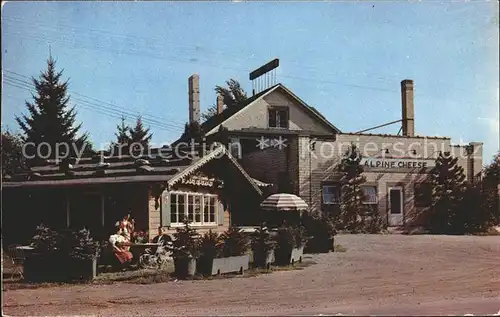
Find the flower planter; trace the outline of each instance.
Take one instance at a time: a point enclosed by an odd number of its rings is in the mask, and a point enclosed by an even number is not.
[[[302,262],[303,253],[304,247],[302,246],[299,248],[295,248],[277,249],[276,252],[276,259],[275,263],[280,266],[284,266],[292,264],[292,265],[296,263],[297,262]]]
[[[302,247],[294,248],[293,248],[291,252],[290,262],[293,266],[296,263],[301,263],[302,261],[304,250],[304,246],[300,246]]]
[[[70,281],[71,280],[90,281],[94,279],[97,275],[97,259],[95,258],[93,259],[68,259],[67,264],[68,277]]]
[[[24,272],[25,280],[29,282],[67,282],[77,280],[84,280],[86,281],[94,279],[97,275],[97,259],[73,259],[60,255],[47,255],[33,254],[26,258],[24,265]]]
[[[248,270],[250,258],[248,254],[240,256],[209,259],[211,258],[204,258],[200,259],[199,271],[205,275],[217,275],[227,273],[232,273],[237,272],[242,275],[245,270]]]
[[[32,254],[26,258],[24,264],[24,277],[25,281],[30,282],[52,282],[63,281],[64,279],[65,268],[61,270],[62,257],[55,255],[48,255]]]
[[[256,267],[269,269],[271,264],[275,262],[275,254],[274,250],[272,250],[265,252],[257,252],[253,253],[253,266]]]
[[[174,272],[177,278],[186,278],[192,276],[194,276],[196,272],[196,262],[197,262],[195,258],[182,257],[178,257],[174,258]]]

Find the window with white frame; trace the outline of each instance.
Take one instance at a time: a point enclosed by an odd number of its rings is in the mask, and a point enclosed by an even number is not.
[[[340,184],[325,184],[322,189],[323,199],[323,204],[328,204],[326,205],[335,204],[339,204],[340,202]]]
[[[188,219],[194,225],[217,225],[217,195],[212,194],[192,193],[174,192],[170,194],[170,225],[181,225],[184,219]]]
[[[268,110],[269,122],[269,127],[278,128],[288,128],[288,119],[289,115],[288,112],[288,108],[284,107],[280,107],[276,108],[272,108]]]
[[[361,186],[361,187],[363,194],[363,203],[366,204],[376,204],[378,203],[377,188],[376,186],[372,186],[364,185],[365,186]]]

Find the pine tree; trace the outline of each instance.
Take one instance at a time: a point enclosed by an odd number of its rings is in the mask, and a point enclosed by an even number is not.
[[[144,127],[141,117],[138,117],[136,123],[134,127],[129,129],[130,142],[130,144],[133,148],[135,144],[140,144],[145,149],[149,148],[150,144],[150,141],[152,137],[152,133],[149,132],[150,129]]]
[[[116,126],[117,130],[115,134],[117,140],[112,142],[110,146],[109,151],[114,155],[120,156],[129,154],[129,146],[131,143],[131,138],[129,134],[130,127],[125,124],[125,118],[122,116],[120,124]]]
[[[127,145],[131,143],[131,138],[129,134],[130,127],[129,126],[125,124],[125,118],[123,117],[122,116],[120,125],[117,125],[117,131],[115,135],[117,139],[116,143],[119,144],[127,144]]]
[[[482,197],[483,211],[490,224],[500,224],[500,203],[499,192],[498,187],[500,183],[500,152],[495,155],[495,156],[492,162],[484,168],[483,178],[481,182],[482,192]]]
[[[463,232],[465,223],[465,217],[460,208],[466,187],[465,186],[465,178],[464,169],[458,165],[458,159],[451,156],[449,152],[439,154],[434,167],[430,174],[430,178],[433,190],[432,197],[433,202],[428,219],[428,228],[434,233],[459,233]]]
[[[362,158],[357,147],[353,144],[351,144],[340,164],[339,169],[341,174],[342,194],[340,209],[340,219],[342,228],[351,232],[356,232],[361,229],[362,223],[362,217],[365,213],[365,206],[363,203],[363,192],[361,186],[367,179],[361,174],[365,171],[360,163]]]
[[[36,147],[28,147],[29,155],[37,155],[35,148],[41,143],[46,142],[50,147],[50,153],[46,146],[41,147],[37,157],[41,156],[46,157],[50,154],[49,158],[54,158],[55,154],[56,144],[61,143],[67,144],[69,148],[69,154],[75,156],[85,146],[85,152],[92,152],[91,145],[88,141],[88,133],[77,136],[81,128],[81,123],[75,126],[76,111],[74,107],[69,108],[69,96],[67,95],[68,81],[61,82],[62,71],[56,72],[55,61],[51,55],[47,61],[47,70],[41,73],[38,79],[32,78],[37,94],[33,96],[34,102],[25,102],[29,112],[29,116],[16,117],[16,120],[24,133],[23,142],[33,142]]]
[[[199,142],[203,139],[204,135],[203,131],[200,124],[198,122],[195,122],[191,123],[186,123],[185,126],[184,132],[181,137],[182,140],[189,143],[189,142],[193,141],[194,142]]]

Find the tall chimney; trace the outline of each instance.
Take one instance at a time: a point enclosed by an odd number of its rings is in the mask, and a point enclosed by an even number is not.
[[[403,136],[413,137],[415,135],[414,120],[414,87],[413,80],[407,80],[409,79],[401,81],[402,108],[402,130]]]
[[[200,116],[200,110],[199,87],[199,74],[194,74],[189,77],[188,81],[189,107],[189,122],[191,123],[195,122],[199,122]]]
[[[217,106],[216,104],[217,110],[217,114],[220,114],[223,110],[224,103],[223,98],[223,96],[219,94],[218,93],[217,100]]]

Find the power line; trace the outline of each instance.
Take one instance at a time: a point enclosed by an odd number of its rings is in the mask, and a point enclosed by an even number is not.
[[[71,42],[66,39],[48,39],[42,36],[23,33],[13,33],[5,32],[5,34],[11,34],[16,36],[41,42],[48,41],[53,41],[71,44],[86,44],[94,47],[88,48],[86,49],[94,49],[102,51],[108,51],[120,54],[137,55],[141,57],[147,57],[164,60],[168,60],[181,63],[195,64],[212,67],[219,69],[227,69],[235,71],[240,71],[249,72],[252,70],[239,68],[229,67],[211,63],[205,60],[201,60],[198,58],[190,58],[189,60],[185,60],[170,56],[152,54],[143,50],[130,49],[126,50],[118,50],[108,47],[99,46],[98,43],[86,43],[80,39]],[[343,86],[360,89],[365,89],[386,92],[397,92],[394,90],[387,89],[363,85],[345,83],[336,81],[324,80],[320,80],[312,78],[305,78],[296,76],[284,75],[276,75],[277,77],[310,82],[319,82],[323,83]]]
[[[88,100],[83,100],[83,102],[92,103],[98,102],[100,106],[111,109],[112,110],[116,110],[134,115],[139,115],[146,119],[149,117],[153,119],[148,119],[150,122],[154,122],[155,124],[159,124],[182,129],[184,126],[183,124],[173,123],[167,123],[157,120],[159,116],[155,116],[148,114],[143,114],[139,112],[133,112],[124,107],[119,106],[114,104],[81,94],[73,91],[69,92],[71,93],[94,101],[96,102],[86,101]],[[5,78],[20,82],[25,84],[32,85],[32,84],[14,77],[10,75],[6,74]],[[8,70],[3,70],[5,71],[25,78],[29,78],[30,77]],[[81,100],[81,98],[74,98]],[[158,119],[162,119],[161,117]]]
[[[133,40],[134,46],[137,39],[158,44],[166,43],[172,46],[182,47],[185,49],[190,51],[203,53],[204,55],[208,54],[223,55],[224,59],[227,60],[227,56],[230,56],[240,63],[243,61],[248,61],[253,59],[248,57],[243,59],[241,58],[243,53],[238,54],[225,51],[209,49],[204,48],[198,45],[192,45],[180,44],[176,42],[168,41],[164,39],[148,37],[131,34],[127,34],[90,28],[81,28],[71,25],[58,23],[58,25],[64,28],[57,29],[53,25],[33,20],[29,21],[24,18],[9,17],[11,18],[4,18],[5,21],[10,22],[25,24],[28,22],[32,25],[36,25],[47,29],[52,30],[58,34],[68,31],[66,34],[76,35],[80,38],[86,35],[85,32],[92,32],[104,34],[111,38],[116,38],[129,39]],[[306,65],[293,60],[286,62],[288,63],[296,65],[303,69],[310,69],[324,72],[324,67]],[[364,76],[370,77],[386,81],[391,82],[394,80],[379,76],[367,75],[364,72]],[[153,46],[152,49],[156,50],[162,47]],[[76,31],[82,31],[81,33],[77,33]],[[326,73],[332,75],[332,73]]]
[[[90,103],[90,102],[76,98],[80,102],[79,106],[88,110],[96,111],[96,112],[112,117],[120,119],[123,117],[130,119],[136,119],[135,115],[116,110],[103,108],[102,105]],[[142,121],[146,123],[151,125],[156,128],[171,132],[177,132],[182,131],[182,129],[169,126],[158,122],[152,121],[149,119],[142,119]],[[24,83],[17,81],[13,81],[8,78],[4,78],[4,83],[11,86],[29,91],[29,92],[33,93],[34,86]],[[73,103],[69,105],[75,107],[78,105]]]

